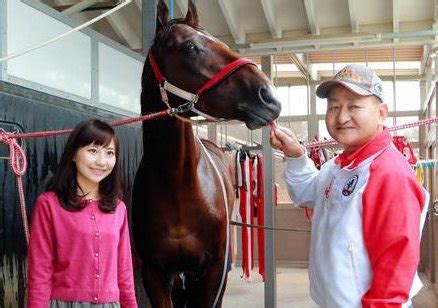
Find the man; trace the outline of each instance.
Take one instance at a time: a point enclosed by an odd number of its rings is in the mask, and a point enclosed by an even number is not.
[[[344,148],[344,152],[323,165],[319,172],[291,131],[281,128],[274,129],[271,134],[271,146],[284,152],[287,165],[284,176],[294,203],[310,205],[314,208],[311,239],[309,271],[312,298],[322,307],[399,307],[403,304],[410,305],[410,299],[422,287],[416,274],[419,258],[421,229],[428,197],[427,193],[418,183],[407,161],[391,144],[392,139],[388,129],[383,124],[389,110],[383,100],[382,80],[370,69],[353,63],[339,71],[332,79],[322,83],[315,92],[321,98],[327,98],[326,124],[329,134]]]

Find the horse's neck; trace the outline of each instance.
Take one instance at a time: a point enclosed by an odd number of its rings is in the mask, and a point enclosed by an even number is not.
[[[198,142],[195,138],[191,124],[173,117],[171,118],[167,117],[162,119],[153,120],[148,123],[144,123],[143,128],[143,149],[145,159],[148,159],[153,166],[162,170],[164,175],[169,170],[168,174],[183,174],[187,177],[192,171],[194,175],[200,158],[200,150]]]
[[[200,149],[195,138],[191,124],[178,119],[174,117],[165,117],[143,122],[143,152],[144,158],[150,160],[150,165],[163,170],[163,175],[166,171],[170,174],[183,174],[186,176],[191,172],[196,173],[196,168],[200,158]],[[142,78],[142,88],[141,107],[143,115],[153,113],[164,110],[167,108],[163,101],[156,81],[152,73],[149,63],[146,63]]]

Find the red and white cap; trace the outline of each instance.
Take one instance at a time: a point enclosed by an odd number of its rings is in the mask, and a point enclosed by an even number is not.
[[[330,92],[335,86],[340,85],[361,96],[367,96],[374,95],[379,98],[383,103],[384,99],[383,90],[383,85],[382,81],[373,70],[365,66],[357,64],[350,64],[342,69],[332,78],[320,84],[316,91],[317,96],[321,98],[327,98]]]

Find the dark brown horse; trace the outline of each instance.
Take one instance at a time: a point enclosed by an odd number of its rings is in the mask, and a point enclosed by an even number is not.
[[[233,202],[233,192],[228,170],[223,160],[222,152],[212,142],[200,141],[194,136],[191,124],[176,117],[171,117],[143,122],[144,155],[135,178],[132,207],[133,229],[136,248],[143,265],[143,283],[153,307],[220,307],[225,287],[224,263],[226,262],[227,234],[228,229],[224,196],[230,206]],[[277,118],[280,112],[280,102],[274,98],[269,79],[253,64],[241,61],[227,46],[199,27],[197,12],[193,1],[189,1],[188,12],[185,19],[168,21],[168,10],[164,2],[160,0],[158,7],[156,36],[143,69],[141,103],[142,115],[163,110],[166,106],[160,93],[159,84],[163,85],[160,74],[170,83],[191,93],[199,93],[199,89],[220,71],[223,77],[200,95],[195,107],[204,113],[217,118],[236,119],[245,122],[250,129],[258,128]],[[168,103],[171,107],[187,106],[187,101],[169,92]],[[218,176],[219,171],[225,191],[221,187],[221,180]],[[190,111],[185,116],[194,115]],[[205,153],[207,148],[210,157]]]

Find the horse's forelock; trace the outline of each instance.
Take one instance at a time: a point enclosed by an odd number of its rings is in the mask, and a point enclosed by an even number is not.
[[[184,18],[178,18],[170,20],[164,27],[163,30],[163,34],[158,37],[156,35],[154,42],[154,44],[160,43],[159,42],[167,39],[171,30],[173,26],[180,24],[183,24],[188,26],[194,29],[195,30],[200,32],[209,36],[211,36],[204,28],[198,25],[197,26],[189,24]]]

